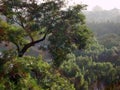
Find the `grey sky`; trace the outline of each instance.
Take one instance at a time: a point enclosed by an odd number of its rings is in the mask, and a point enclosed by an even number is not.
[[[119,8],[120,10],[120,0],[70,0],[72,1],[68,0],[70,4],[73,4],[73,2],[77,3],[81,3],[89,5],[88,6],[88,10],[93,10],[91,9],[97,5],[103,8],[103,9],[110,10],[108,9]]]

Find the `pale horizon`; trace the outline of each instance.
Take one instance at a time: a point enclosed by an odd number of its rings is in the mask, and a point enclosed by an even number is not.
[[[120,9],[120,0],[72,0],[70,1],[68,0],[70,5],[77,4],[87,4],[88,5],[87,10],[91,10],[96,6],[100,6],[102,9],[107,10],[113,9],[116,8]]]

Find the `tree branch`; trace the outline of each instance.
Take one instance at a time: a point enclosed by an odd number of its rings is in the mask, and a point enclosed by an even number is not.
[[[40,39],[29,43],[25,45],[21,51],[19,51],[19,57],[22,57],[27,50],[29,48],[37,43],[38,43],[46,39],[47,33],[45,33],[45,35]]]
[[[12,42],[16,47],[18,52],[20,52],[20,48],[18,44],[14,42]]]
[[[16,18],[13,18],[14,22],[15,22],[21,26],[26,32],[30,38],[33,43],[34,40],[32,36],[30,30],[29,32],[29,27],[28,26],[30,25],[26,25],[26,27],[23,22],[23,18],[24,19],[26,18],[24,17],[19,13],[18,8],[15,8],[15,10],[17,18],[19,18],[18,22]]]

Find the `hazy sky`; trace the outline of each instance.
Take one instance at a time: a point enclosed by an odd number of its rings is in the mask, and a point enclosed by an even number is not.
[[[86,4],[88,5],[87,9],[90,10],[92,10],[93,7],[97,5],[103,8],[103,9],[110,10],[108,9],[119,8],[120,10],[120,0],[70,0],[72,1],[69,0],[69,1],[72,5],[73,2],[77,3],[81,3]]]

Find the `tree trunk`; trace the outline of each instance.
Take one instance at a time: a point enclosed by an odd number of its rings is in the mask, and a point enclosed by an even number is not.
[[[25,52],[18,52],[18,57],[23,57],[23,56]]]
[[[42,39],[31,42],[25,45],[22,49],[23,50],[19,50],[18,48],[18,57],[22,57],[25,53],[30,47],[35,45],[35,44],[40,42],[44,40],[45,40],[47,33],[43,36],[43,38]]]

